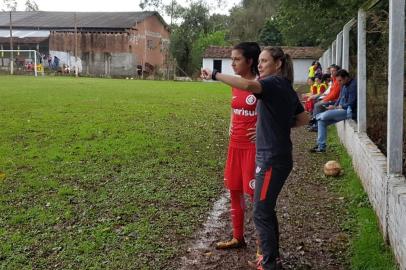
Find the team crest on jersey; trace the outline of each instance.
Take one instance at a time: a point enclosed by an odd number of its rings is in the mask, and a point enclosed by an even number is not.
[[[262,169],[258,166],[257,165],[256,171],[257,175],[261,170]]]
[[[253,95],[248,95],[246,99],[246,103],[249,105],[251,105],[255,104],[256,100],[256,97]]]
[[[255,179],[252,179],[249,183],[249,187],[253,190],[255,189]]]

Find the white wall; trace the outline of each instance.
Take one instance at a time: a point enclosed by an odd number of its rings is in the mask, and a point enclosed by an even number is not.
[[[340,139],[346,148],[353,161],[353,166],[360,178],[364,188],[377,215],[380,227],[383,233],[385,238],[389,240],[401,269],[406,269],[406,180],[404,176],[391,176],[387,174],[387,159],[365,133],[358,133],[355,121],[343,121],[336,124],[337,129]]]
[[[306,83],[308,75],[308,70],[314,60],[310,59],[293,59],[294,73],[294,83]]]
[[[50,51],[50,55],[53,57],[56,56],[60,59],[59,66],[60,67],[64,66],[62,65],[65,64],[70,66],[71,72],[74,72],[75,68],[75,59],[74,55],[69,54],[71,53],[60,51]],[[80,74],[82,71],[82,63],[80,57],[77,57],[77,61],[78,71]],[[48,63],[46,59],[44,64],[47,65]]]
[[[308,69],[311,64],[313,60],[309,59],[293,59],[294,71],[294,82],[297,83],[306,83],[307,79],[308,71]],[[215,58],[203,58],[203,68],[206,68],[213,69],[213,60],[222,60],[222,73],[233,75],[235,73],[234,72],[231,66],[231,59],[227,58],[221,58],[223,59]]]
[[[203,68],[208,68],[212,70],[213,68],[213,61],[216,60],[222,60],[222,73],[227,74],[234,75],[234,72],[231,66],[232,62],[231,63],[231,59],[227,58],[203,58]]]

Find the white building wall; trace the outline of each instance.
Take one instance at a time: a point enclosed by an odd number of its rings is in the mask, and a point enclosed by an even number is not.
[[[294,83],[306,83],[308,75],[308,72],[309,68],[314,60],[310,59],[293,59],[294,73]]]
[[[213,61],[216,60],[222,60],[222,73],[227,74],[234,75],[234,72],[231,66],[232,62],[231,63],[231,59],[225,58],[203,58],[203,68],[207,68],[211,70],[213,70]]]
[[[50,55],[53,59],[54,56],[58,57],[60,61],[59,63],[59,67],[62,67],[63,65],[64,64],[69,66],[71,70],[71,72],[74,72],[75,68],[75,56],[70,54],[69,52],[57,51],[50,51]],[[78,72],[81,73],[82,71],[82,63],[80,58],[78,57],[77,56],[77,60]],[[48,62],[46,60],[44,64],[46,64],[47,66]]]

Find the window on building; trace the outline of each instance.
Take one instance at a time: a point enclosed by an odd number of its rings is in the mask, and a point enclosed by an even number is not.
[[[153,40],[147,40],[147,48],[150,49],[154,49],[155,47],[154,48],[154,44]]]
[[[213,69],[216,69],[217,71],[222,72],[222,60],[214,60],[213,63]]]

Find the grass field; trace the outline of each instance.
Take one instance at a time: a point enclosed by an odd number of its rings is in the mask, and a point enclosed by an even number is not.
[[[222,175],[227,139],[230,92],[228,87],[215,83],[165,82],[52,77],[41,78],[0,76],[0,171],[6,172],[6,178],[0,182],[0,269],[167,269],[168,260],[177,255],[182,246],[203,221],[222,188]],[[340,157],[347,173],[336,187],[337,192],[348,199],[348,220],[343,226],[351,235],[348,260],[352,269],[395,269],[391,253],[381,238],[374,213],[351,166],[351,161],[336,136],[330,136],[330,143]]]
[[[342,225],[343,230],[347,231],[350,235],[350,240],[348,254],[348,262],[351,270],[397,270],[398,268],[393,254],[389,246],[384,242],[383,237],[379,229],[378,220],[366,193],[363,188],[360,180],[353,168],[351,158],[347,153],[343,145],[339,144],[339,139],[335,128],[331,125],[329,135],[329,148],[332,148],[337,156],[339,161],[343,167],[345,174],[339,177],[341,181],[334,182],[334,188],[338,194],[340,194],[345,201],[345,207],[347,211],[347,218]]]
[[[6,172],[6,179],[0,181],[0,269],[163,269],[168,258],[176,254],[179,247],[204,219],[205,213],[222,187],[222,171],[227,140],[230,89],[221,84],[183,83],[122,80],[92,79],[13,77],[3,75],[0,79],[0,170]]]

